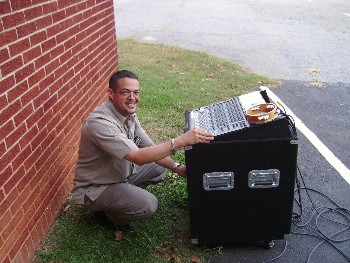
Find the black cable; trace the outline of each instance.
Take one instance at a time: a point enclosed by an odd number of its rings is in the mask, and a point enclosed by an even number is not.
[[[330,242],[329,241],[324,239],[324,238],[320,236],[315,234],[305,233],[292,232],[293,235],[303,235],[315,237],[323,240],[322,241],[322,242],[317,245],[309,255],[308,258],[308,263],[311,257],[311,256],[318,247],[323,243],[327,241],[330,244],[336,249],[338,249],[335,245],[334,243]],[[341,233],[345,230],[348,230],[346,229],[339,231],[332,236],[334,236]],[[349,257],[345,255],[343,255],[348,260],[349,262]]]
[[[307,234],[311,236],[315,236],[323,240],[311,251],[308,257],[307,262],[309,262],[312,256],[319,246],[320,247],[323,243],[327,242],[333,246],[346,260],[350,262],[350,257],[339,248],[335,243],[339,243],[344,242],[350,240],[350,236],[346,238],[340,240],[332,239],[340,234],[341,234],[350,229],[350,215],[346,214],[350,212],[349,209],[341,207],[334,201],[328,196],[318,191],[311,188],[306,187],[306,185],[300,170],[297,165],[298,172],[304,187],[301,187],[300,182],[297,174],[296,179],[296,188],[295,193],[298,193],[299,198],[294,197],[295,202],[297,203],[300,209],[300,215],[294,211],[292,223],[297,227],[307,227],[315,231],[318,235]],[[344,226],[346,227],[328,237],[320,228],[319,223],[320,218],[324,219],[329,222]],[[305,190],[307,194],[308,198],[312,205],[313,211],[309,219],[305,222],[303,222],[302,217],[303,212],[302,207],[301,190]],[[321,207],[317,208],[316,207],[308,191],[312,192],[311,191],[321,195],[328,199],[336,208],[325,207]],[[349,222],[348,224],[344,223],[334,220],[332,220],[324,216],[324,214],[331,211],[340,214]],[[309,225],[313,218],[315,218],[315,222],[316,228]],[[308,235],[303,233],[292,233],[295,234],[301,234]],[[314,214],[317,214],[316,218]],[[304,224],[300,224],[301,221]]]
[[[335,243],[339,243],[344,242],[350,240],[350,236],[346,238],[340,239],[333,239],[337,236],[341,234],[350,229],[350,224],[342,223],[335,220],[332,220],[324,216],[325,213],[330,211],[339,213],[350,222],[350,217],[345,213],[350,213],[349,209],[341,207],[328,196],[316,190],[306,187],[304,179],[300,170],[298,166],[297,167],[298,173],[297,175],[295,179],[296,181],[296,189],[293,193],[297,193],[297,199],[294,194],[294,199],[299,208],[300,215],[299,213],[293,211],[292,216],[292,220],[293,224],[297,227],[307,227],[313,230],[317,234],[291,232],[292,234],[301,235],[307,235],[311,236],[316,237],[322,240],[319,244],[316,245],[308,256],[307,263],[309,262],[312,256],[315,252],[323,243],[328,242],[337,251],[350,263],[350,257],[339,248]],[[328,236],[320,229],[319,222],[320,218],[324,219],[329,222],[346,227],[338,231],[330,236]],[[317,208],[312,199],[308,191],[312,191],[321,195],[329,199],[337,208],[323,207]],[[303,222],[303,206],[302,201],[301,190],[305,190],[309,200],[312,205],[313,211],[309,219],[305,222]],[[287,118],[289,125],[294,133],[297,134],[297,131],[294,118],[292,116],[287,114],[285,108],[280,102],[279,104],[283,109],[279,108],[279,116]],[[274,258],[262,263],[266,263],[274,261],[280,258],[286,252],[287,246],[287,241],[285,241],[284,249],[281,254]],[[316,227],[316,228],[309,225],[314,218]],[[301,183],[298,177],[299,174],[301,180],[304,187],[301,187]],[[316,213],[318,215],[315,217]]]
[[[276,257],[271,259],[267,261],[261,262],[263,263],[267,263],[272,262],[278,259],[283,256],[283,255],[286,251],[288,244],[286,239],[285,241],[284,248],[282,252],[277,256]]]
[[[350,222],[350,215],[345,214],[350,212],[348,209],[341,207],[334,201],[328,196],[318,191],[311,188],[307,188],[301,172],[297,165],[297,169],[301,180],[304,186],[303,188],[297,175],[296,178],[296,188],[295,193],[298,192],[298,200],[294,197],[295,200],[298,205],[300,210],[300,214],[293,212],[292,223],[299,228],[303,227],[307,227],[313,230],[317,234],[291,232],[292,234],[301,235],[307,235],[311,236],[316,237],[322,240],[321,242],[314,247],[308,256],[307,263],[310,262],[311,258],[315,252],[322,244],[326,242],[332,245],[333,248],[339,253],[348,261],[350,262],[350,257],[335,244],[336,243],[346,242],[346,241],[350,240],[350,236],[346,238],[340,239],[333,239],[338,235],[343,233],[349,229],[350,229],[350,223],[348,224],[332,220],[324,216],[325,212],[334,211],[341,214],[344,217]],[[319,223],[319,222],[320,218],[324,219],[331,223],[339,224],[346,227],[328,237],[321,229]],[[306,191],[308,198],[312,205],[313,211],[309,219],[305,222],[302,221],[303,210],[301,194],[302,189]],[[317,208],[312,199],[309,192],[314,192],[323,196],[330,200],[337,208],[321,207]],[[276,257],[262,263],[267,263],[272,262],[282,257],[285,253],[289,244],[285,239],[285,245],[283,251]],[[311,221],[315,218],[316,228],[310,225]],[[318,215],[315,217],[316,213]]]
[[[282,104],[279,103],[279,104],[282,108],[281,110],[280,108],[278,114],[283,117],[285,117],[288,121],[289,125],[291,128],[294,134],[297,134],[297,131],[294,118],[290,115],[287,114],[285,109]]]
[[[339,253],[341,253],[350,263],[350,257],[346,255],[343,251],[336,246],[335,246],[334,242],[339,242],[337,243],[344,242],[350,240],[350,235],[348,238],[340,240],[336,240],[332,239],[334,237],[344,232],[349,229],[350,229],[350,224],[345,228],[337,232],[333,235],[329,237],[328,237],[324,234],[323,234],[318,226],[318,218],[324,213],[328,211],[326,210],[321,213],[320,213],[318,217],[316,217],[316,226],[319,232],[326,238],[316,246],[312,252],[310,253],[309,258],[311,258],[311,256],[316,249],[322,244],[327,241],[333,245]],[[342,213],[340,214],[342,214],[350,220],[350,218],[344,214]],[[338,210],[330,209],[336,211]],[[309,262],[309,261],[310,260],[306,261]]]
[[[347,238],[340,240],[331,239],[341,233],[345,232],[346,230],[350,229],[350,225],[344,224],[333,220],[329,220],[329,219],[324,217],[322,214],[329,211],[328,210],[331,208],[325,208],[323,207],[318,209],[327,209],[321,212],[320,212],[316,218],[316,228],[313,227],[307,224],[305,224],[301,227],[305,226],[315,231],[318,235],[314,234],[315,235],[308,233],[295,233],[295,232],[292,234],[301,234],[313,236],[322,239],[322,242],[317,245],[308,256],[308,262],[315,250],[322,244],[327,241],[330,244],[341,254],[350,262],[350,258],[343,251],[337,247],[334,243],[339,243],[344,242],[350,240],[350,236]],[[319,218],[321,217],[331,222],[341,224],[346,226],[345,228],[341,230],[329,237],[323,233],[318,225],[318,218]],[[346,215],[342,213],[348,220],[350,218]],[[313,215],[318,211],[314,211],[312,216],[310,217],[313,218]],[[334,210],[336,209],[332,209],[330,210]]]
[[[296,220],[301,221],[303,211],[302,210],[301,194],[301,190],[304,189],[306,189],[306,185],[300,170],[298,165],[297,164],[297,169],[298,173],[296,177],[296,184],[297,188],[296,191],[298,191],[299,203],[296,199],[296,202],[299,206],[301,210],[301,214],[299,215],[296,213],[295,212],[293,223],[294,225]],[[306,191],[307,195],[311,203],[313,208],[314,208],[316,212],[317,210],[307,190]],[[298,174],[299,174],[301,179],[304,186],[305,187],[301,187],[300,185],[300,182],[298,178]],[[309,222],[305,223],[308,224],[312,219],[312,217],[311,216]],[[294,198],[295,200],[295,197]]]
[[[318,230],[323,236],[327,237],[320,229],[318,223],[319,218],[321,217],[332,223],[340,224],[341,225],[346,226],[346,230],[350,228],[350,224],[347,224],[343,223],[333,220],[331,220],[327,218],[322,216],[323,213],[329,212],[329,210],[334,211],[339,213],[349,220],[350,223],[350,219],[349,216],[348,216],[337,209],[327,208],[327,210],[322,211],[316,218],[316,226]],[[333,242],[344,242],[350,240],[350,234],[349,237],[345,239],[339,240],[337,240],[329,238],[328,239]]]
[[[298,194],[298,200],[296,200],[296,202],[298,205],[300,210],[300,214],[297,213],[293,211],[292,216],[293,222],[298,221],[301,219],[303,213],[303,209],[301,199],[301,193],[300,188],[301,190],[300,182],[297,176],[296,175],[295,181],[296,179],[296,187]],[[295,200],[295,195],[294,198]]]

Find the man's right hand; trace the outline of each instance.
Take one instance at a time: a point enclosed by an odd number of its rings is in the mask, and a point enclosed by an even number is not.
[[[176,138],[175,137],[175,142],[178,141],[178,144],[175,144],[181,148],[188,145],[192,145],[198,143],[208,143],[214,140],[214,136],[206,131],[202,129],[198,128],[193,128],[182,135]]]

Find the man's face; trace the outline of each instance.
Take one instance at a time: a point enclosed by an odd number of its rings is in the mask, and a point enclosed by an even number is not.
[[[140,102],[140,89],[139,80],[129,78],[125,77],[127,78],[122,78],[118,80],[118,86],[115,92],[109,88],[109,98],[116,110],[120,113],[125,117],[127,117],[136,112],[137,107]]]

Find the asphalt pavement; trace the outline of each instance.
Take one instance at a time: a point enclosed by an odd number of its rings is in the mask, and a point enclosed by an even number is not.
[[[263,250],[260,243],[243,244],[234,244],[222,247],[221,254],[207,255],[212,263],[229,262],[350,262],[350,244],[349,213],[342,209],[350,209],[350,153],[350,127],[349,123],[350,111],[350,45],[350,2],[346,0],[339,1],[315,0],[267,0],[263,1],[245,0],[230,1],[226,0],[215,1],[183,0],[172,1],[150,0],[114,0],[116,19],[117,38],[130,37],[140,41],[159,43],[179,46],[187,49],[204,51],[241,65],[248,70],[280,80],[280,86],[271,89],[320,141],[316,141],[298,130],[299,149],[298,154],[298,177],[302,186],[310,190],[301,190],[300,196],[303,201],[303,222],[310,221],[302,227],[300,220],[296,225],[292,224],[292,234],[284,240],[276,240],[273,249]],[[333,164],[327,154],[318,147],[321,142],[345,168],[342,173]],[[342,223],[325,222],[319,214],[311,214],[316,208],[324,207],[324,213]],[[339,232],[329,243],[315,234],[330,237]],[[295,203],[294,212],[300,213],[300,209]]]

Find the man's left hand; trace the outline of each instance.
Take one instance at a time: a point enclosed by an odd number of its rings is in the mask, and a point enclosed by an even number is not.
[[[188,178],[186,176],[186,167],[185,165],[181,165],[175,168],[177,169],[174,169],[174,173],[175,172],[180,176],[184,178]]]

